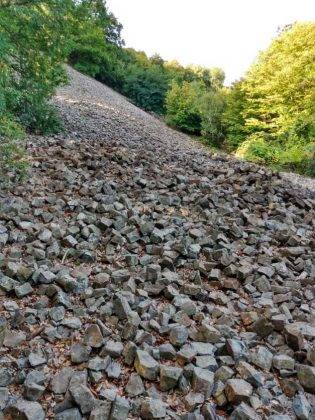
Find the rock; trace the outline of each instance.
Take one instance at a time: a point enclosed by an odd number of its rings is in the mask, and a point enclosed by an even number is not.
[[[315,394],[315,367],[306,365],[300,365],[297,370],[298,374],[297,375],[299,380],[301,384],[305,390],[314,394]]]
[[[253,364],[266,371],[270,370],[272,365],[273,357],[272,353],[265,347],[261,346],[260,346],[254,350],[251,354],[251,360]]]
[[[56,373],[51,380],[50,385],[52,391],[57,394],[63,394],[67,391],[70,380],[71,377],[73,373],[73,369],[69,367],[64,367],[66,368],[62,368],[60,372]]]
[[[16,286],[14,290],[15,290],[15,293],[18,298],[22,298],[29,295],[33,293],[33,288],[30,283],[27,282],[19,286]]]
[[[71,384],[69,388],[70,393],[72,397],[76,403],[79,407],[82,414],[86,414],[91,412],[95,407],[96,405],[96,401],[92,393],[87,386],[86,386],[82,384]]]
[[[292,405],[294,412],[296,416],[299,420],[306,420],[310,419],[311,407],[311,406],[304,394],[297,394],[293,400]]]
[[[40,352],[34,352],[30,353],[28,359],[31,366],[34,367],[42,365],[47,363],[47,359],[43,352],[39,351]]]
[[[120,357],[123,351],[123,344],[120,342],[116,342],[112,340],[109,340],[105,345],[103,350],[104,352],[112,357],[116,358]]]
[[[80,413],[79,409],[75,408],[70,408],[65,410],[60,413],[57,413],[54,418],[56,419],[54,420],[82,420],[82,417]]]
[[[165,405],[162,400],[150,398],[142,402],[140,411],[140,415],[142,419],[158,419],[165,418],[166,414],[166,409]]]
[[[129,380],[127,384],[125,389],[129,397],[135,397],[140,395],[144,393],[145,389],[142,381],[140,376],[138,374],[134,373],[132,373],[129,378]]]
[[[5,418],[17,420],[45,420],[45,413],[42,407],[39,403],[35,402],[28,401],[21,399],[19,399],[11,405],[4,410]]]
[[[91,347],[77,343],[78,344],[73,344],[71,347],[71,360],[72,362],[77,364],[82,363],[88,361],[91,350]]]
[[[24,332],[20,331],[8,331],[7,329],[3,343],[3,345],[9,348],[16,348],[20,346],[26,339],[26,335]]]
[[[110,418],[112,420],[116,420],[127,419],[130,408],[129,403],[125,398],[119,397],[117,396],[115,400],[112,405],[112,408]]]
[[[172,327],[170,331],[170,335],[169,337],[171,344],[172,344],[177,347],[181,347],[187,341],[188,335],[188,333],[187,328],[181,325],[177,325],[173,327]]]
[[[5,318],[6,317],[0,316],[0,347],[2,347],[4,343],[5,338],[7,330],[7,322]]]
[[[208,370],[195,367],[193,371],[192,380],[192,389],[197,393],[202,393],[205,397],[205,399],[208,399],[211,395],[212,390],[214,382],[214,376],[213,372],[208,371]]]
[[[0,387],[0,410],[2,410],[6,407],[9,397],[9,393],[8,388],[4,387]]]
[[[13,376],[11,371],[7,368],[2,367],[1,369],[0,367],[0,387],[5,387],[9,385],[10,385],[13,380]]]
[[[273,359],[272,363],[275,368],[279,370],[294,370],[295,362],[292,358],[286,355],[284,355],[278,354],[273,357]]]
[[[93,348],[99,348],[102,346],[103,342],[103,336],[99,327],[97,324],[91,324],[86,330],[84,336],[84,343],[88,346],[92,347]]]
[[[190,391],[184,398],[184,400],[185,406],[188,411],[191,411],[195,410],[196,407],[199,406],[204,403],[205,397],[203,393],[197,393]]]
[[[246,402],[252,394],[253,390],[253,388],[249,383],[242,379],[228,379],[225,387],[225,391],[228,401],[233,403]]]
[[[248,405],[246,403],[242,402],[241,404],[236,407],[234,411],[231,414],[230,419],[233,420],[258,420],[262,418]]]
[[[162,365],[160,368],[160,387],[162,391],[167,391],[175,387],[176,386],[181,374],[182,374],[182,369],[177,367],[168,366]]]
[[[39,400],[42,396],[45,390],[45,387],[36,383],[26,383],[25,385],[25,389],[24,396],[27,400],[31,401],[35,401]]]
[[[158,375],[159,368],[159,364],[154,360],[150,354],[145,351],[139,350],[137,350],[134,365],[137,372],[140,376],[146,379],[151,380],[156,380]]]

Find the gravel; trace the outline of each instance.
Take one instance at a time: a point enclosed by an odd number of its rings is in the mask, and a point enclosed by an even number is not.
[[[315,308],[314,298],[315,258],[314,222],[315,196],[311,188],[301,188],[277,173],[222,154],[214,154],[185,135],[172,130],[110,89],[68,68],[72,84],[59,90],[54,100],[65,123],[65,132],[51,137],[30,136],[28,143],[32,165],[27,183],[0,191],[0,418],[53,419],[217,419],[239,419],[314,418]]]

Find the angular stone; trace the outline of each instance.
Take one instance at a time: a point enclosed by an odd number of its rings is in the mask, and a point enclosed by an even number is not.
[[[130,408],[129,402],[124,398],[117,396],[112,405],[111,415],[110,416],[110,420],[116,420],[127,419]]]
[[[275,368],[279,370],[294,370],[295,362],[292,358],[284,354],[278,354],[273,357],[273,359],[272,363]]]
[[[228,401],[234,403],[238,403],[243,401],[247,401],[252,394],[253,390],[253,388],[249,383],[242,379],[229,379],[226,384],[225,389],[225,391]]]
[[[82,416],[78,408],[70,408],[56,414],[54,418],[56,420],[82,420]]]
[[[312,408],[305,395],[301,393],[301,394],[296,395],[292,403],[292,407],[296,416],[299,420],[308,420],[310,419],[311,411]]]
[[[70,380],[71,377],[73,373],[73,369],[69,367],[63,367],[60,372],[56,373],[51,380],[50,385],[52,391],[57,394],[63,394],[67,391]]]
[[[135,397],[140,395],[144,393],[145,389],[141,378],[138,374],[134,373],[132,373],[129,378],[128,382],[125,388],[125,389],[127,393],[130,397]]]
[[[298,378],[301,384],[305,390],[314,394],[315,394],[315,367],[306,365],[299,365],[297,370],[298,374]]]
[[[266,347],[260,346],[254,350],[251,354],[251,359],[252,363],[264,370],[269,371],[270,370],[272,365],[273,355]]]
[[[160,387],[162,391],[167,391],[173,388],[177,385],[179,379],[182,373],[182,369],[177,367],[163,365],[161,366],[160,367]]]
[[[76,343],[71,346],[70,354],[72,362],[78,364],[88,361],[91,350],[91,347],[89,347],[79,343]]]
[[[160,419],[165,418],[166,414],[166,407],[163,401],[162,401],[158,399],[149,398],[142,402],[141,406],[140,413],[141,418],[146,420],[155,419]]]
[[[159,364],[157,363],[155,359],[152,358],[148,352],[140,350],[137,350],[134,365],[137,372],[140,376],[146,379],[151,380],[156,380],[158,375],[159,368]]]
[[[42,407],[39,403],[35,402],[28,401],[21,399],[19,399],[11,405],[4,410],[5,418],[7,419],[22,420],[45,420],[45,413]]]
[[[90,413],[95,407],[96,405],[96,401],[92,393],[87,386],[86,386],[82,384],[74,384],[76,385],[71,385],[69,388],[70,393],[76,403],[80,408],[80,411],[84,414]]]
[[[88,346],[89,346],[93,348],[99,348],[102,346],[103,342],[103,336],[100,327],[96,324],[91,324],[86,330],[84,336],[84,343]]]
[[[253,410],[254,409],[245,403],[243,401],[239,406],[235,408],[235,409],[231,414],[230,419],[233,420],[259,420],[263,418]]]
[[[202,393],[205,397],[205,399],[207,399],[211,396],[212,390],[214,383],[214,373],[205,369],[200,369],[202,368],[195,367],[193,371],[192,380],[192,388],[194,392],[198,393]]]
[[[188,338],[188,333],[187,328],[181,325],[177,325],[171,328],[169,337],[171,344],[172,344],[177,347],[181,347],[184,343],[185,344]]]

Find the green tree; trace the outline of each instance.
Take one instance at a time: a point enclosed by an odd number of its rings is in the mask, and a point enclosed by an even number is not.
[[[67,55],[68,37],[68,12],[70,5],[70,1],[66,0],[32,1],[20,1],[2,2],[0,11],[0,165],[3,172],[7,172],[8,167],[15,161],[20,168],[23,147],[13,139],[22,139],[23,129],[38,132],[52,132],[60,128],[60,122],[55,111],[48,102],[54,92],[56,87],[65,81],[66,77],[62,65]]]
[[[128,73],[126,76],[123,88],[123,93],[127,96],[138,106],[148,111],[154,112],[158,114],[164,114],[165,97],[168,89],[168,78],[160,65],[152,65],[147,68],[136,65],[131,65],[128,69]]]
[[[199,106],[201,117],[201,134],[212,144],[218,146],[222,143],[225,138],[225,128],[223,120],[223,116],[226,105],[225,95],[222,90],[216,90],[212,89],[205,92],[200,98],[199,102]]]
[[[200,110],[198,107],[198,103],[200,88],[200,84],[193,82],[192,83],[186,82],[180,84],[175,81],[173,81],[171,88],[167,94],[166,99],[166,120],[168,124],[179,128],[187,132],[196,134],[200,133],[201,127],[201,115]]]

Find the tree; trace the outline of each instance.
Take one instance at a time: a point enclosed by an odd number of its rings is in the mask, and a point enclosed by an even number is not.
[[[222,90],[217,90],[211,89],[203,94],[200,98],[199,103],[200,112],[201,116],[201,134],[213,144],[217,146],[224,140],[225,136],[225,130],[223,120],[223,115],[226,105],[225,96]]]
[[[166,99],[166,120],[168,124],[179,128],[187,132],[196,134],[200,133],[201,127],[201,116],[200,111],[198,108],[198,102],[200,86],[197,82],[184,82],[180,85],[175,81],[172,82],[171,88],[167,94]]]

